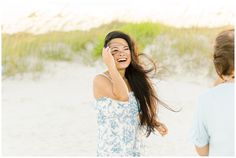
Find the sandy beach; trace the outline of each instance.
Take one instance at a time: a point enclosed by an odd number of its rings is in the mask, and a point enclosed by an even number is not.
[[[38,79],[34,79],[30,73],[23,76],[16,76],[12,78],[3,79],[2,84],[2,148],[3,156],[96,156],[96,133],[97,129],[96,118],[96,112],[93,105],[94,101],[92,93],[92,80],[95,75],[103,71],[104,67],[97,65],[93,67],[86,66],[76,63],[67,63],[62,62],[49,65],[46,71]],[[174,113],[160,106],[159,117],[169,127],[169,134],[164,137],[152,134],[146,141],[146,156],[192,156],[196,155],[194,148],[188,139],[188,134],[191,127],[192,116],[194,111],[194,103],[197,96],[204,90],[209,87],[205,84],[200,84],[196,82],[188,82],[172,79],[171,80],[157,81],[158,93],[161,98],[171,105],[179,105],[183,107],[182,112]]]

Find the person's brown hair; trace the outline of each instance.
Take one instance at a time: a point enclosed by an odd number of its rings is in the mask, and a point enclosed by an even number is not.
[[[218,75],[222,78],[223,74],[225,76],[231,75],[232,71],[234,71],[234,29],[230,29],[222,32],[218,34],[215,40],[213,60],[216,71]]]

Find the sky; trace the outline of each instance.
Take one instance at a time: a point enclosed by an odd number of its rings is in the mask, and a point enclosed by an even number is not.
[[[41,33],[53,30],[62,30],[66,31],[75,29],[86,30],[100,25],[104,23],[108,23],[114,20],[129,21],[134,22],[147,21],[160,22],[178,27],[205,26],[211,27],[234,24],[235,15],[234,10],[235,10],[233,0],[39,0],[6,0],[1,2],[1,22],[2,32],[12,33],[22,31],[26,31],[36,33]]]

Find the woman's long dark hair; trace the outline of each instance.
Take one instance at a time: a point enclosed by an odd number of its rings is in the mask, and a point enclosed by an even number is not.
[[[115,38],[121,38],[125,40],[128,44],[131,54],[131,61],[130,65],[126,68],[125,75],[129,83],[131,88],[134,93],[135,97],[138,102],[140,106],[140,110],[139,114],[140,118],[141,126],[146,126],[147,137],[149,136],[151,132],[153,132],[159,127],[160,123],[157,119],[157,101],[159,101],[155,92],[155,91],[147,74],[156,68],[154,63],[154,67],[145,71],[144,67],[140,64],[139,59],[139,55],[141,54],[138,54],[137,48],[134,42],[130,37],[130,36],[122,32],[118,31],[113,31],[109,33],[108,33],[105,39],[104,46],[106,48],[110,41]],[[161,102],[159,102],[163,104],[165,103]]]

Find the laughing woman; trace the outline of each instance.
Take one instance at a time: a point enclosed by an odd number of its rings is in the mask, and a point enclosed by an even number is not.
[[[106,64],[108,70],[101,74],[99,74],[94,78],[93,87],[94,96],[96,99],[96,106],[98,113],[98,133],[97,156],[143,156],[144,146],[142,139],[144,135],[149,136],[151,132],[157,131],[162,135],[167,135],[167,129],[165,125],[159,122],[157,115],[157,103],[158,99],[151,81],[147,75],[149,71],[144,69],[140,63],[138,57],[138,53],[134,43],[130,36],[122,32],[117,31],[113,31],[106,36],[102,54],[104,63]]]

